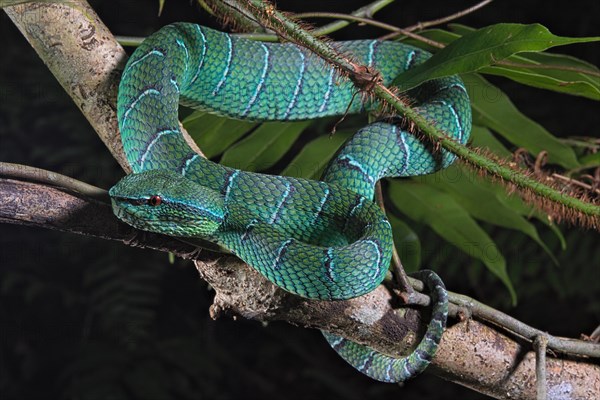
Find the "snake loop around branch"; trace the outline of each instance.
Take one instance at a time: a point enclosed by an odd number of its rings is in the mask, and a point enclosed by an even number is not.
[[[197,237],[214,242],[230,250],[278,286],[304,297],[331,300],[352,298],[372,291],[384,279],[392,254],[392,229],[385,215],[373,201],[375,183],[385,177],[405,177],[431,173],[452,164],[455,155],[437,150],[405,130],[397,118],[384,119],[363,127],[341,148],[326,169],[321,181],[252,173],[226,167],[205,159],[194,152],[180,133],[177,109],[181,104],[231,118],[261,121],[289,121],[368,111],[377,108],[377,103],[351,101],[355,92],[352,82],[336,73],[333,67],[307,50],[290,43],[280,44],[256,42],[192,24],[179,23],[167,26],[151,36],[134,52],[123,73],[118,96],[118,121],[125,153],[134,173],[126,177],[111,189],[113,208],[118,217],[137,228],[184,237]],[[376,379],[387,381],[404,380],[424,369],[435,353],[445,325],[448,306],[443,285],[435,273],[426,273],[424,277],[433,293],[433,314],[427,333],[415,351],[405,359],[394,359],[329,334],[325,335],[334,349],[361,371]],[[468,95],[458,76],[429,81],[408,93],[416,109],[429,121],[460,143],[467,143],[471,128],[471,114]],[[378,71],[384,83],[389,84],[402,72],[421,63],[430,56],[425,51],[400,43],[371,40],[335,42],[336,50],[349,54],[370,69]]]

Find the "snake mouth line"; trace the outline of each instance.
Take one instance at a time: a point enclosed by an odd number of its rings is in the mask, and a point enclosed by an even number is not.
[[[129,214],[126,211],[119,207],[113,207],[113,211],[117,218],[124,222],[129,223],[135,222],[128,218]]]
[[[117,203],[118,198],[111,198],[113,212],[118,219],[137,228],[141,228],[138,225],[138,221],[130,211],[128,211]]]

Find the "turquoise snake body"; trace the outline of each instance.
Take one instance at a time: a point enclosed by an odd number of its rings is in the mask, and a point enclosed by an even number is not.
[[[350,80],[336,74],[332,66],[304,49],[292,44],[270,44],[244,39],[193,24],[179,23],[165,27],[145,40],[131,57],[124,71],[119,90],[117,112],[124,150],[133,172],[110,190],[113,208],[118,217],[137,228],[181,237],[197,237],[217,243],[231,251],[283,289],[308,298],[330,300],[351,298],[370,292],[381,283],[389,266],[393,244],[391,227],[384,214],[372,201],[375,182],[384,177],[409,176],[430,173],[449,165],[455,159],[451,153],[437,151],[402,128],[402,124],[393,119],[378,121],[359,130],[338,153],[327,168],[322,181],[316,181],[246,172],[219,165],[203,158],[192,150],[180,132],[177,109],[178,103],[237,119],[291,121],[351,113],[373,109],[378,105],[352,100],[355,90]],[[330,334],[324,334],[334,349],[361,371],[374,378],[385,381],[402,381],[419,372],[429,363],[443,332],[447,311],[446,293],[437,275],[424,272],[423,276],[433,293],[432,321],[421,343],[408,358],[394,359]],[[471,125],[469,100],[460,78],[451,77],[428,82],[409,93],[416,109],[431,122],[461,143],[468,141]],[[426,60],[429,53],[404,44],[371,40],[334,43],[337,49],[381,73],[384,83],[388,84],[403,71]]]

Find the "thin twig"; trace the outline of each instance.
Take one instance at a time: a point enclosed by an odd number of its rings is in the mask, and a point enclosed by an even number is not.
[[[448,16],[437,19],[424,22],[419,22],[404,29],[405,31],[409,31],[422,30],[429,27],[443,24],[459,18],[469,14],[487,5],[494,0],[485,0],[480,3]]]
[[[591,340],[597,343],[600,343],[600,326],[597,326],[590,336],[590,340]]]
[[[528,325],[502,312],[480,302],[468,296],[448,291],[449,307],[449,311],[448,315],[457,318],[462,310],[467,309],[475,319],[486,321],[500,328],[532,342],[538,337],[543,336],[547,339],[548,347],[554,351],[566,354],[591,357],[596,358],[600,358],[600,344],[588,341],[566,338],[556,337]],[[413,288],[418,291],[415,296],[418,300],[418,304],[426,306],[430,304],[430,298],[425,294],[419,292],[425,291],[425,286],[423,282],[415,278],[409,277],[409,281]]]
[[[0,162],[0,177],[21,180],[38,183],[41,183],[79,193],[88,196],[88,197],[105,201],[109,199],[107,191],[81,181],[57,173],[42,169],[24,165],[2,162]]]
[[[410,36],[406,33],[410,33],[417,30],[422,30],[428,27],[442,24],[453,20],[461,17],[479,9],[488,4],[494,0],[484,0],[484,1],[466,9],[445,17],[429,21],[417,23],[406,28],[399,28],[400,30],[394,33],[389,34],[384,36],[379,39],[384,40],[388,40],[396,38],[401,35]],[[444,45],[440,46],[436,44],[436,47],[443,48]]]
[[[371,18],[374,14],[393,2],[395,0],[379,0],[353,11],[350,15],[357,17],[364,17]],[[311,34],[317,37],[327,35],[340,30],[350,25],[352,21],[345,19],[341,19],[316,28],[310,32]],[[276,41],[280,39],[276,34],[256,33],[249,33],[247,34],[238,34],[242,37],[254,40],[267,41]]]
[[[396,26],[371,19],[353,15],[333,12],[308,12],[294,15],[299,18],[334,18],[362,23],[378,27],[393,32],[393,34],[382,36],[379,40],[384,40],[391,35],[395,36],[402,35],[406,36],[430,45],[437,48],[442,48],[445,46],[441,43],[403,29]]]
[[[448,298],[450,303],[449,312],[449,316],[456,317],[461,310],[466,309],[470,311],[472,316],[476,319],[486,321],[500,328],[532,342],[539,336],[544,336],[548,341],[548,348],[560,353],[586,357],[600,358],[600,344],[582,340],[557,337],[532,327],[502,312],[480,302],[468,296],[448,291]],[[424,290],[424,283],[417,279],[409,277],[409,281],[415,290],[420,292]],[[429,296],[417,292],[417,296],[420,297],[419,304],[428,305],[430,301],[423,301]]]
[[[379,28],[396,32],[400,30],[401,28],[379,21],[370,18],[343,13],[333,12],[305,12],[293,15],[298,19],[315,18],[336,18],[340,20],[352,21],[357,22],[368,25],[374,26]]]
[[[406,304],[413,304],[411,302],[415,292],[408,279],[395,246],[392,246],[392,262],[395,282],[400,293],[399,294]],[[378,181],[375,186],[375,200],[383,212],[386,212],[382,190],[380,181]]]
[[[590,150],[594,152],[600,150],[600,138],[596,138],[584,136],[574,136],[569,138],[559,139],[562,143],[572,146],[582,147]]]
[[[546,362],[546,353],[547,345],[548,341],[546,335],[540,335],[536,337],[534,342],[534,346],[536,354],[536,378],[537,400],[546,400],[547,396]]]
[[[568,185],[572,185],[580,187],[589,191],[594,192],[600,195],[600,188],[594,188],[593,186],[572,178],[566,177],[560,174],[555,173],[551,173],[551,177],[561,181]]]
[[[600,358],[600,345],[579,340],[562,338],[549,335],[493,308],[477,301],[467,296],[451,292],[449,292],[449,301],[459,306],[470,308],[475,316],[494,324],[499,327],[506,329],[524,338],[532,341],[537,337],[541,335],[546,335],[548,339],[548,347],[558,352],[570,354]],[[415,281],[411,278],[411,284]]]
[[[129,36],[119,35],[115,35],[115,38],[120,45],[125,46],[136,47],[140,45],[145,39],[145,37]]]
[[[394,0],[379,0],[358,9],[350,14],[353,16],[360,17],[372,18],[374,14],[382,9],[386,6],[394,2]],[[350,22],[347,20],[338,20],[317,28],[312,32],[317,36],[327,35],[350,25]]]

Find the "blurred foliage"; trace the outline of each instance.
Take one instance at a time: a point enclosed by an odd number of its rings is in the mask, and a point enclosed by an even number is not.
[[[317,333],[277,323],[265,327],[250,321],[209,320],[208,309],[213,294],[189,263],[176,260],[172,265],[166,255],[82,237],[0,224],[0,398],[5,399],[178,399],[289,398],[378,399],[401,395],[403,399],[484,398],[474,393],[426,374],[402,387],[374,382],[356,372],[336,356]],[[600,237],[597,233],[555,226],[517,198],[505,195],[504,189],[459,164],[446,171],[427,177],[387,182],[384,189],[401,258],[409,271],[425,266],[436,268],[451,289],[474,297],[540,329],[570,337],[592,332],[600,319]],[[476,124],[471,145],[482,146],[507,159],[518,146],[536,154],[551,144],[552,169],[575,177],[600,165],[593,142],[574,140],[568,136],[598,136],[599,116],[597,106],[598,80],[572,71],[529,69],[521,64],[556,64],[597,71],[595,66],[570,55],[528,52],[510,57],[519,67],[486,67],[479,71],[487,76],[468,74]],[[4,14],[0,16],[0,36],[7,41],[0,64],[0,160],[40,166],[107,188],[122,174],[91,128]],[[317,178],[327,161],[350,135],[367,121],[365,116],[349,116],[332,137],[328,135],[337,119],[293,124],[254,124],[187,112],[186,125],[209,157],[239,168]],[[141,2],[120,2],[118,7],[97,1],[96,8],[116,34],[148,33],[169,22],[196,17],[186,5],[166,1],[161,19],[156,18],[157,8],[143,6]],[[383,12],[394,23],[407,23],[438,17],[460,8],[441,2],[428,10],[411,13],[411,4],[405,4],[402,13]],[[452,25],[448,31],[433,29],[425,34],[447,43],[473,31],[465,25]],[[516,18],[483,10],[469,22],[474,27]],[[295,5],[285,3],[287,9],[315,10],[329,5],[312,2]],[[331,5],[330,11],[349,11],[365,3],[361,2]],[[519,303],[513,308],[507,287],[513,287]],[[565,30],[560,35],[583,36],[591,33]],[[527,23],[527,7],[514,3]],[[365,28],[356,28],[355,37],[366,37]],[[577,16],[578,27],[585,26],[585,16]],[[562,93],[545,91],[550,85]]]

